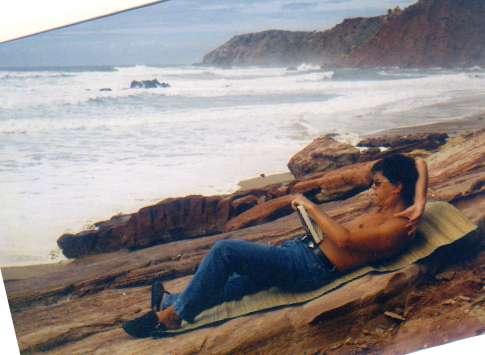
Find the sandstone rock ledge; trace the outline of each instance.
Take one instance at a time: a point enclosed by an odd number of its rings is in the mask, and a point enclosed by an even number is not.
[[[483,292],[485,264],[483,242],[485,219],[485,130],[451,139],[427,158],[430,174],[430,194],[433,199],[450,201],[482,228],[472,249],[467,243],[454,253],[448,252],[421,264],[413,265],[394,273],[370,275],[355,281],[325,296],[303,305],[254,314],[171,338],[133,340],[120,329],[121,322],[147,310],[149,301],[149,282],[157,277],[165,280],[167,288],[174,291],[181,290],[189,280],[198,263],[215,241],[224,238],[236,238],[267,243],[278,243],[302,233],[296,215],[291,214],[269,222],[194,239],[173,241],[135,251],[120,250],[109,253],[88,256],[57,267],[52,272],[31,273],[31,277],[17,280],[5,273],[6,287],[20,348],[23,353],[83,354],[88,353],[135,354],[244,353],[369,353],[382,352],[399,354],[482,333],[485,329],[485,316]],[[346,221],[363,212],[368,206],[365,191],[349,198],[321,204],[326,211],[340,221]],[[324,174],[316,179],[326,179]]]
[[[194,195],[176,198],[168,198],[152,206],[148,206],[132,214],[115,216],[109,220],[96,223],[95,228],[75,234],[65,234],[58,239],[58,244],[67,258],[76,258],[128,248],[137,249],[180,240],[197,238],[235,230],[272,221],[292,213],[290,202],[294,193],[302,193],[316,202],[325,202],[346,199],[368,188],[371,181],[370,170],[373,161],[396,152],[410,152],[417,149],[428,149],[427,155],[446,142],[447,134],[421,134],[403,137],[402,143],[395,137],[393,141],[386,138],[379,141],[391,148],[381,152],[380,148],[374,147],[376,140],[363,141],[362,144],[369,144],[370,148],[362,152],[349,144],[340,143],[329,137],[321,137],[290,159],[288,166],[296,178],[292,180],[277,181],[269,185],[240,190],[228,195],[210,196]]]

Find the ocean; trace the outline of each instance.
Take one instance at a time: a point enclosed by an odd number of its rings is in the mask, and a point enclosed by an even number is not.
[[[106,219],[117,213],[129,213],[166,198],[195,194],[209,195],[230,193],[236,189],[238,181],[264,173],[269,174],[284,171],[291,156],[321,134],[336,133],[341,140],[355,143],[362,134],[395,127],[430,123],[485,111],[485,71],[477,67],[459,70],[433,69],[422,70],[386,69],[361,70],[351,69],[325,69],[303,64],[294,71],[283,68],[237,68],[225,69],[191,66],[127,66],[36,68],[0,68],[0,266],[50,262],[62,259],[55,241],[65,232],[78,232],[97,221]],[[155,80],[171,84],[169,88],[129,89],[132,80]]]

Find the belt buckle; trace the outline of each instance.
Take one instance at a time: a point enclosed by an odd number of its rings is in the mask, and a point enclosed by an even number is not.
[[[300,239],[300,240],[306,244],[310,249],[314,249],[316,245],[312,237],[307,234]]]

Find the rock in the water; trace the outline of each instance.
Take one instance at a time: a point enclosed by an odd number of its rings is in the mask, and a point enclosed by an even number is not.
[[[152,80],[145,80],[139,81],[135,80],[131,82],[130,87],[131,88],[167,88],[171,86],[168,83],[164,82],[160,83],[157,78]]]
[[[110,88],[102,88],[98,91],[105,92],[109,92],[113,90]]]
[[[289,169],[295,177],[300,177],[312,173],[330,170],[357,162],[359,158],[360,153],[358,149],[349,144],[341,143],[327,136],[323,136],[316,139],[309,145],[292,157],[287,165]]]

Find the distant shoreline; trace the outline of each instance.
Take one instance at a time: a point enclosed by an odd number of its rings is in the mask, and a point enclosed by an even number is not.
[[[450,137],[482,129],[485,129],[485,112],[468,116],[462,118],[458,118],[432,123],[420,125],[403,126],[395,128],[379,131],[364,135],[363,138],[380,136],[403,135],[422,133],[430,133],[434,132],[447,133]]]

